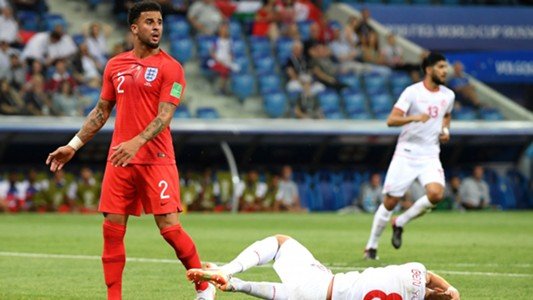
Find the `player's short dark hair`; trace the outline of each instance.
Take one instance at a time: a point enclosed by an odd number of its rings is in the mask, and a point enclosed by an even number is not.
[[[441,54],[436,52],[432,52],[424,58],[421,65],[423,73],[425,74],[426,72],[426,68],[434,66],[436,64],[441,61],[446,61],[446,58]]]
[[[129,9],[128,14],[128,23],[130,26],[136,22],[142,12],[151,11],[157,11],[162,12],[161,6],[156,2],[150,1],[142,1],[136,3]]]

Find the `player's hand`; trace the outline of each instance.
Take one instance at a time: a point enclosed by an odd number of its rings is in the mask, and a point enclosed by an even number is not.
[[[460,295],[458,291],[458,290],[453,287],[450,286],[444,293],[444,294],[449,296],[451,300],[460,300]]]
[[[114,152],[110,158],[111,164],[116,167],[120,166],[124,167],[133,159],[140,148],[142,144],[136,137],[130,140],[119,144],[113,147]]]
[[[449,141],[450,139],[450,135],[448,134],[441,133],[439,136],[439,140],[441,143],[445,143]]]
[[[419,114],[421,115],[416,115],[415,121],[418,121],[424,123],[430,119],[430,116],[427,114]]]
[[[58,170],[61,170],[66,163],[71,160],[75,153],[76,152],[72,147],[68,146],[62,146],[57,149],[53,152],[49,154],[46,160],[46,164],[51,166],[50,167],[50,171],[55,172]]]

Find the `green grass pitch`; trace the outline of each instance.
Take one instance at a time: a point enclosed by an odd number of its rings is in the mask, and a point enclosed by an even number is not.
[[[429,269],[441,274],[460,290],[463,299],[533,299],[533,212],[486,212],[472,213],[434,212],[410,223],[405,230],[403,248],[395,251],[390,244],[391,229],[387,228],[382,237],[379,252],[380,260],[376,262],[363,261],[362,256],[372,220],[372,215],[300,214],[186,214],[181,217],[182,223],[193,238],[204,261],[227,262],[248,244],[272,234],[281,233],[293,236],[310,249],[316,257],[335,272],[414,261],[422,262]],[[102,240],[101,233],[102,216],[96,215],[23,214],[10,215],[0,215],[0,299],[105,299],[105,288],[100,260]],[[130,219],[126,237],[127,262],[123,282],[124,299],[194,299],[193,286],[185,280],[184,269],[175,258],[172,250],[161,237],[151,216]],[[252,268],[240,278],[259,281],[280,281],[270,267]],[[218,299],[250,299],[247,295],[218,293]]]

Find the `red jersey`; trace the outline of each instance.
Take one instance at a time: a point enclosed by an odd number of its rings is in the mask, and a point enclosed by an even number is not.
[[[125,52],[118,55],[109,60],[104,71],[101,98],[108,101],[116,101],[116,116],[114,132],[108,156],[108,161],[113,151],[112,147],[133,138],[143,131],[147,126],[158,114],[158,107],[160,102],[168,102],[178,105],[183,95],[186,85],[183,68],[176,60],[162,50],[157,54],[141,59],[134,56],[133,51]],[[140,148],[135,157],[131,160],[130,164],[139,164],[162,165],[175,164],[174,151],[169,126]]]

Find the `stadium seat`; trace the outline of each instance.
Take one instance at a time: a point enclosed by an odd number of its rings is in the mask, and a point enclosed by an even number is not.
[[[522,209],[529,209],[533,207],[533,200],[530,196],[530,192],[528,189],[528,180],[523,174],[516,170],[512,169],[505,174],[510,184],[517,203],[517,208]]]
[[[197,118],[204,119],[217,119],[219,118],[219,114],[217,110],[215,108],[209,107],[199,107],[198,109],[197,107],[196,114]]]
[[[253,59],[255,67],[256,74],[259,75],[269,74],[275,72],[275,67],[276,65],[274,60],[272,56],[268,56],[258,55],[253,57]]]
[[[389,114],[392,108],[392,99],[390,95],[388,94],[382,93],[384,94],[379,94],[371,95],[370,100],[370,105],[372,110],[376,115]]]
[[[243,55],[241,56],[235,56],[234,59],[234,64],[235,62],[238,66],[239,65],[240,70],[236,73],[245,74],[249,73],[250,69],[250,60],[247,55]]]
[[[467,107],[462,107],[462,108],[454,110],[453,109],[452,116],[453,114],[453,119],[460,120],[475,120],[477,117],[477,112],[472,109],[473,108]]]
[[[210,52],[216,40],[216,36],[198,36],[196,42],[197,40],[197,52],[198,56],[202,59],[208,58],[210,56]]]
[[[498,109],[494,108],[481,108],[479,112],[481,119],[486,120],[495,121],[499,120],[503,120],[504,118],[503,116]]]
[[[43,20],[42,21],[44,30],[49,31],[53,30],[57,25],[61,25],[63,28],[64,32],[68,32],[68,25],[66,21],[61,14],[56,14],[48,13],[43,16]]]
[[[516,208],[516,201],[510,182],[507,177],[501,176],[495,171],[489,168],[485,168],[484,173],[484,178],[489,186],[490,193],[491,199],[491,204],[496,205],[504,209],[509,209]]]
[[[386,87],[387,80],[384,76],[375,74],[366,74],[368,75],[364,75],[364,80],[366,91],[369,94],[374,94],[387,92],[387,85]]]
[[[350,89],[356,91],[360,91],[361,87],[360,81],[358,76],[354,74],[343,74],[338,77],[338,80],[343,83],[347,85]]]
[[[231,86],[233,94],[242,101],[246,98],[250,96],[254,93],[254,77],[249,74],[233,74],[231,77]]]
[[[264,107],[265,111],[269,117],[273,118],[277,118],[281,117],[285,114],[287,110],[288,104],[287,98],[283,92],[272,92],[267,94],[263,95]]]
[[[306,41],[310,39],[311,35],[311,33],[310,28],[313,23],[313,21],[307,20],[305,21],[301,21],[297,23],[299,33],[302,41]]]
[[[81,44],[85,41],[85,36],[82,34],[75,34],[71,36],[73,37],[72,38],[75,43],[79,46]]]
[[[361,93],[356,92],[349,90],[343,90],[342,92],[342,96],[344,105],[344,109],[348,114],[353,113],[361,112],[365,112],[367,111],[366,106],[366,101],[364,95]]]
[[[183,119],[188,119],[192,117],[190,111],[186,105],[182,104],[176,108],[174,115],[174,118]]]
[[[281,81],[279,76],[273,73],[269,73],[271,74],[266,74],[261,76],[258,78],[259,88],[260,93],[263,94],[281,90]]]
[[[186,37],[187,39],[190,35],[190,26],[188,22],[184,19],[175,19],[177,20],[167,21],[166,23],[167,29],[172,40]]]
[[[247,52],[247,47],[245,42],[244,41],[244,40],[237,38],[232,38],[231,49],[232,53],[234,57],[238,57],[245,56]]]
[[[400,92],[408,86],[412,84],[412,79],[406,73],[402,73],[398,72],[397,73],[393,73],[393,74],[390,78],[391,87],[394,95],[395,94],[397,94],[394,92],[400,90]]]
[[[325,90],[317,95],[317,98],[320,106],[324,112],[327,111],[333,112],[336,111],[340,111],[340,101],[339,96],[335,90]]]
[[[30,31],[39,31],[39,16],[36,12],[32,11],[29,11],[21,10],[17,12],[17,16],[20,23],[22,29]]]
[[[252,56],[261,55],[270,55],[271,53],[271,47],[269,39],[266,37],[250,36],[249,40]]]
[[[288,38],[279,38],[276,44],[276,53],[278,61],[280,65],[285,65],[292,53],[293,40]]]
[[[325,119],[332,120],[340,120],[345,118],[342,112],[337,108],[338,109],[332,108],[324,110],[323,111],[323,112]]]
[[[170,50],[170,54],[175,58],[181,63],[183,63],[183,64],[187,62],[192,58],[193,54],[193,43],[191,39],[187,38],[179,38],[181,39],[176,39],[171,41]]]
[[[243,34],[242,26],[239,22],[235,20],[231,20],[229,24],[229,27],[230,37],[239,39],[242,38]]]

